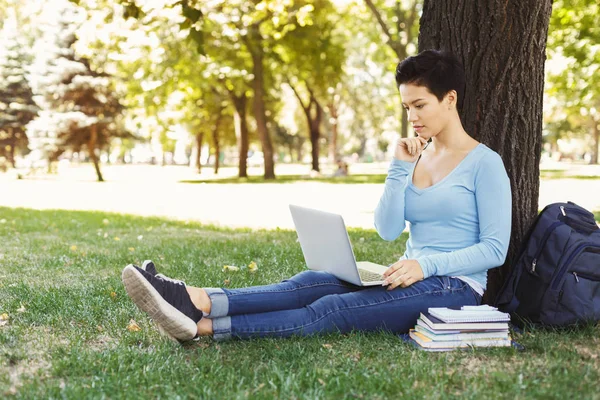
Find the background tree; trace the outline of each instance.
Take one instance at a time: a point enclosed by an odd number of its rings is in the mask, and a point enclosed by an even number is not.
[[[36,116],[38,108],[33,99],[33,94],[26,77],[26,67],[31,63],[31,56],[25,52],[28,47],[27,42],[19,32],[17,19],[13,9],[9,9],[10,15],[5,21],[0,36],[0,157],[7,157],[13,168],[15,165],[15,153],[19,151],[22,155],[28,151],[28,140],[26,134],[26,125]]]
[[[342,78],[342,66],[345,59],[344,48],[342,44],[343,37],[337,31],[341,19],[335,12],[333,5],[327,0],[314,3],[315,11],[311,13],[310,20],[305,20],[304,26],[297,26],[292,33],[287,34],[278,44],[274,50],[279,61],[279,69],[283,81],[289,85],[293,91],[305,116],[311,145],[312,170],[319,171],[319,161],[322,125],[324,121],[326,108],[335,113],[335,107],[330,99],[330,88],[335,89]]]
[[[366,5],[372,14],[383,34],[384,41],[395,54],[398,62],[403,60],[408,56],[414,54],[416,47],[415,39],[419,31],[418,20],[422,5],[422,0],[364,0]],[[400,106],[401,118],[401,137],[408,137],[408,123],[406,110]]]
[[[541,148],[545,50],[552,0],[526,0],[518,2],[498,2],[491,0],[458,3],[448,0],[425,0],[420,24],[419,49],[442,49],[451,51],[461,59],[465,67],[467,85],[460,118],[469,134],[499,153],[503,158],[511,183],[513,197],[512,232],[508,256],[505,264],[501,267],[490,271],[485,301],[493,300],[512,264],[528,228],[538,211],[539,185],[539,167]]]
[[[113,137],[130,137],[122,128],[120,122],[120,115],[122,108],[113,90],[113,85],[108,74],[93,70],[88,60],[77,55],[72,47],[76,40],[75,32],[82,19],[81,10],[66,1],[56,3],[56,8],[47,8],[42,15],[45,22],[41,28],[43,33],[36,45],[36,60],[33,66],[31,81],[34,92],[38,96],[37,101],[43,111],[28,127],[28,132],[37,138],[52,138],[54,142],[49,154],[51,159],[56,159],[67,150],[78,152],[85,148],[95,168],[98,181],[103,181],[98,159],[97,150],[106,147]]]
[[[557,110],[551,110],[549,114],[557,118],[550,118],[551,126],[564,126],[563,121],[568,120],[572,129],[567,129],[564,133],[578,131],[587,132],[590,143],[591,153],[590,163],[597,164],[600,141],[600,87],[596,84],[590,84],[590,77],[600,75],[600,6],[597,1],[589,0],[556,0],[553,5],[553,9],[548,40],[548,52],[550,60],[560,65],[559,70],[548,70],[548,78],[547,93],[555,102],[551,105]]]

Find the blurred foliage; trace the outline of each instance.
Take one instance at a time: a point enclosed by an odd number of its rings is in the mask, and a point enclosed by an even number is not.
[[[12,166],[15,167],[15,154],[26,154],[28,150],[28,140],[25,130],[26,126],[37,114],[38,108],[33,99],[33,93],[27,79],[25,67],[31,62],[31,55],[27,50],[27,41],[17,33],[17,20],[13,10],[7,11],[13,11],[13,15],[6,20],[0,32],[0,156],[8,159]]]
[[[336,143],[336,149],[329,148],[329,154],[382,155],[401,130],[401,108],[393,77],[394,68],[400,59],[415,52],[422,4],[421,0],[361,0],[345,1],[323,0],[168,0],[148,2],[141,0],[70,0],[82,16],[71,46],[73,59],[89,60],[89,71],[108,80],[107,85],[123,107],[123,128],[147,139],[146,147],[164,161],[160,154],[172,152],[183,142],[188,156],[199,144],[211,147],[211,153],[224,151],[240,144],[240,129],[234,129],[235,99],[248,98],[240,116],[247,124],[251,152],[264,147],[272,135],[275,154],[299,158],[308,151],[311,126],[315,129],[316,108],[321,109],[317,140],[313,144],[322,153],[329,143]],[[595,0],[555,0],[549,30],[547,79],[546,87],[544,139],[551,144],[563,138],[584,138],[590,150],[594,148],[594,129],[600,121],[600,89],[589,80],[597,75],[600,62],[600,9]],[[44,38],[47,22],[39,22],[46,3],[32,0],[0,0],[0,25],[4,25],[9,11],[15,14],[22,48],[31,49]],[[119,160],[132,150],[133,142],[107,137],[105,149],[114,141]],[[30,62],[23,58],[23,71],[28,70]]]
[[[589,149],[593,152],[592,162],[598,162],[598,127],[600,123],[600,88],[589,79],[600,75],[600,6],[596,0],[556,0],[553,5],[553,12],[550,21],[548,43],[548,55],[551,62],[557,64],[559,68],[548,70],[546,92],[548,99],[548,110],[546,114],[546,140],[552,143],[561,138],[568,137],[585,137]]]

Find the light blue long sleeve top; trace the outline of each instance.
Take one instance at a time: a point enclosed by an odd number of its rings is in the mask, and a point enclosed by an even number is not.
[[[500,155],[480,143],[442,180],[425,189],[419,189],[412,182],[415,163],[392,159],[383,193],[375,211],[375,229],[384,240],[392,241],[402,233],[408,221],[410,232],[404,255],[399,259],[414,259],[419,262],[425,278],[432,276],[450,276],[462,279],[482,296],[487,284],[487,270],[502,265],[505,261],[511,233],[512,201],[510,182]]]

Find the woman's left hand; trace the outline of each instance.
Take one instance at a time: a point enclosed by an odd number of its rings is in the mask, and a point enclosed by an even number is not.
[[[424,276],[422,269],[418,261],[413,259],[401,260],[393,264],[383,273],[384,279],[383,286],[388,286],[386,290],[392,290],[399,286],[403,287],[407,287],[416,282],[423,280]]]

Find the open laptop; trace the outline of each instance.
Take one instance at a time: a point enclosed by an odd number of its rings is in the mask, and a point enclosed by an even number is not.
[[[389,267],[369,262],[357,262],[354,255],[350,241],[343,219],[341,215],[293,205],[289,205],[307,267],[312,270],[326,271],[340,279],[358,286],[366,286],[381,285],[383,281],[382,273]]]

